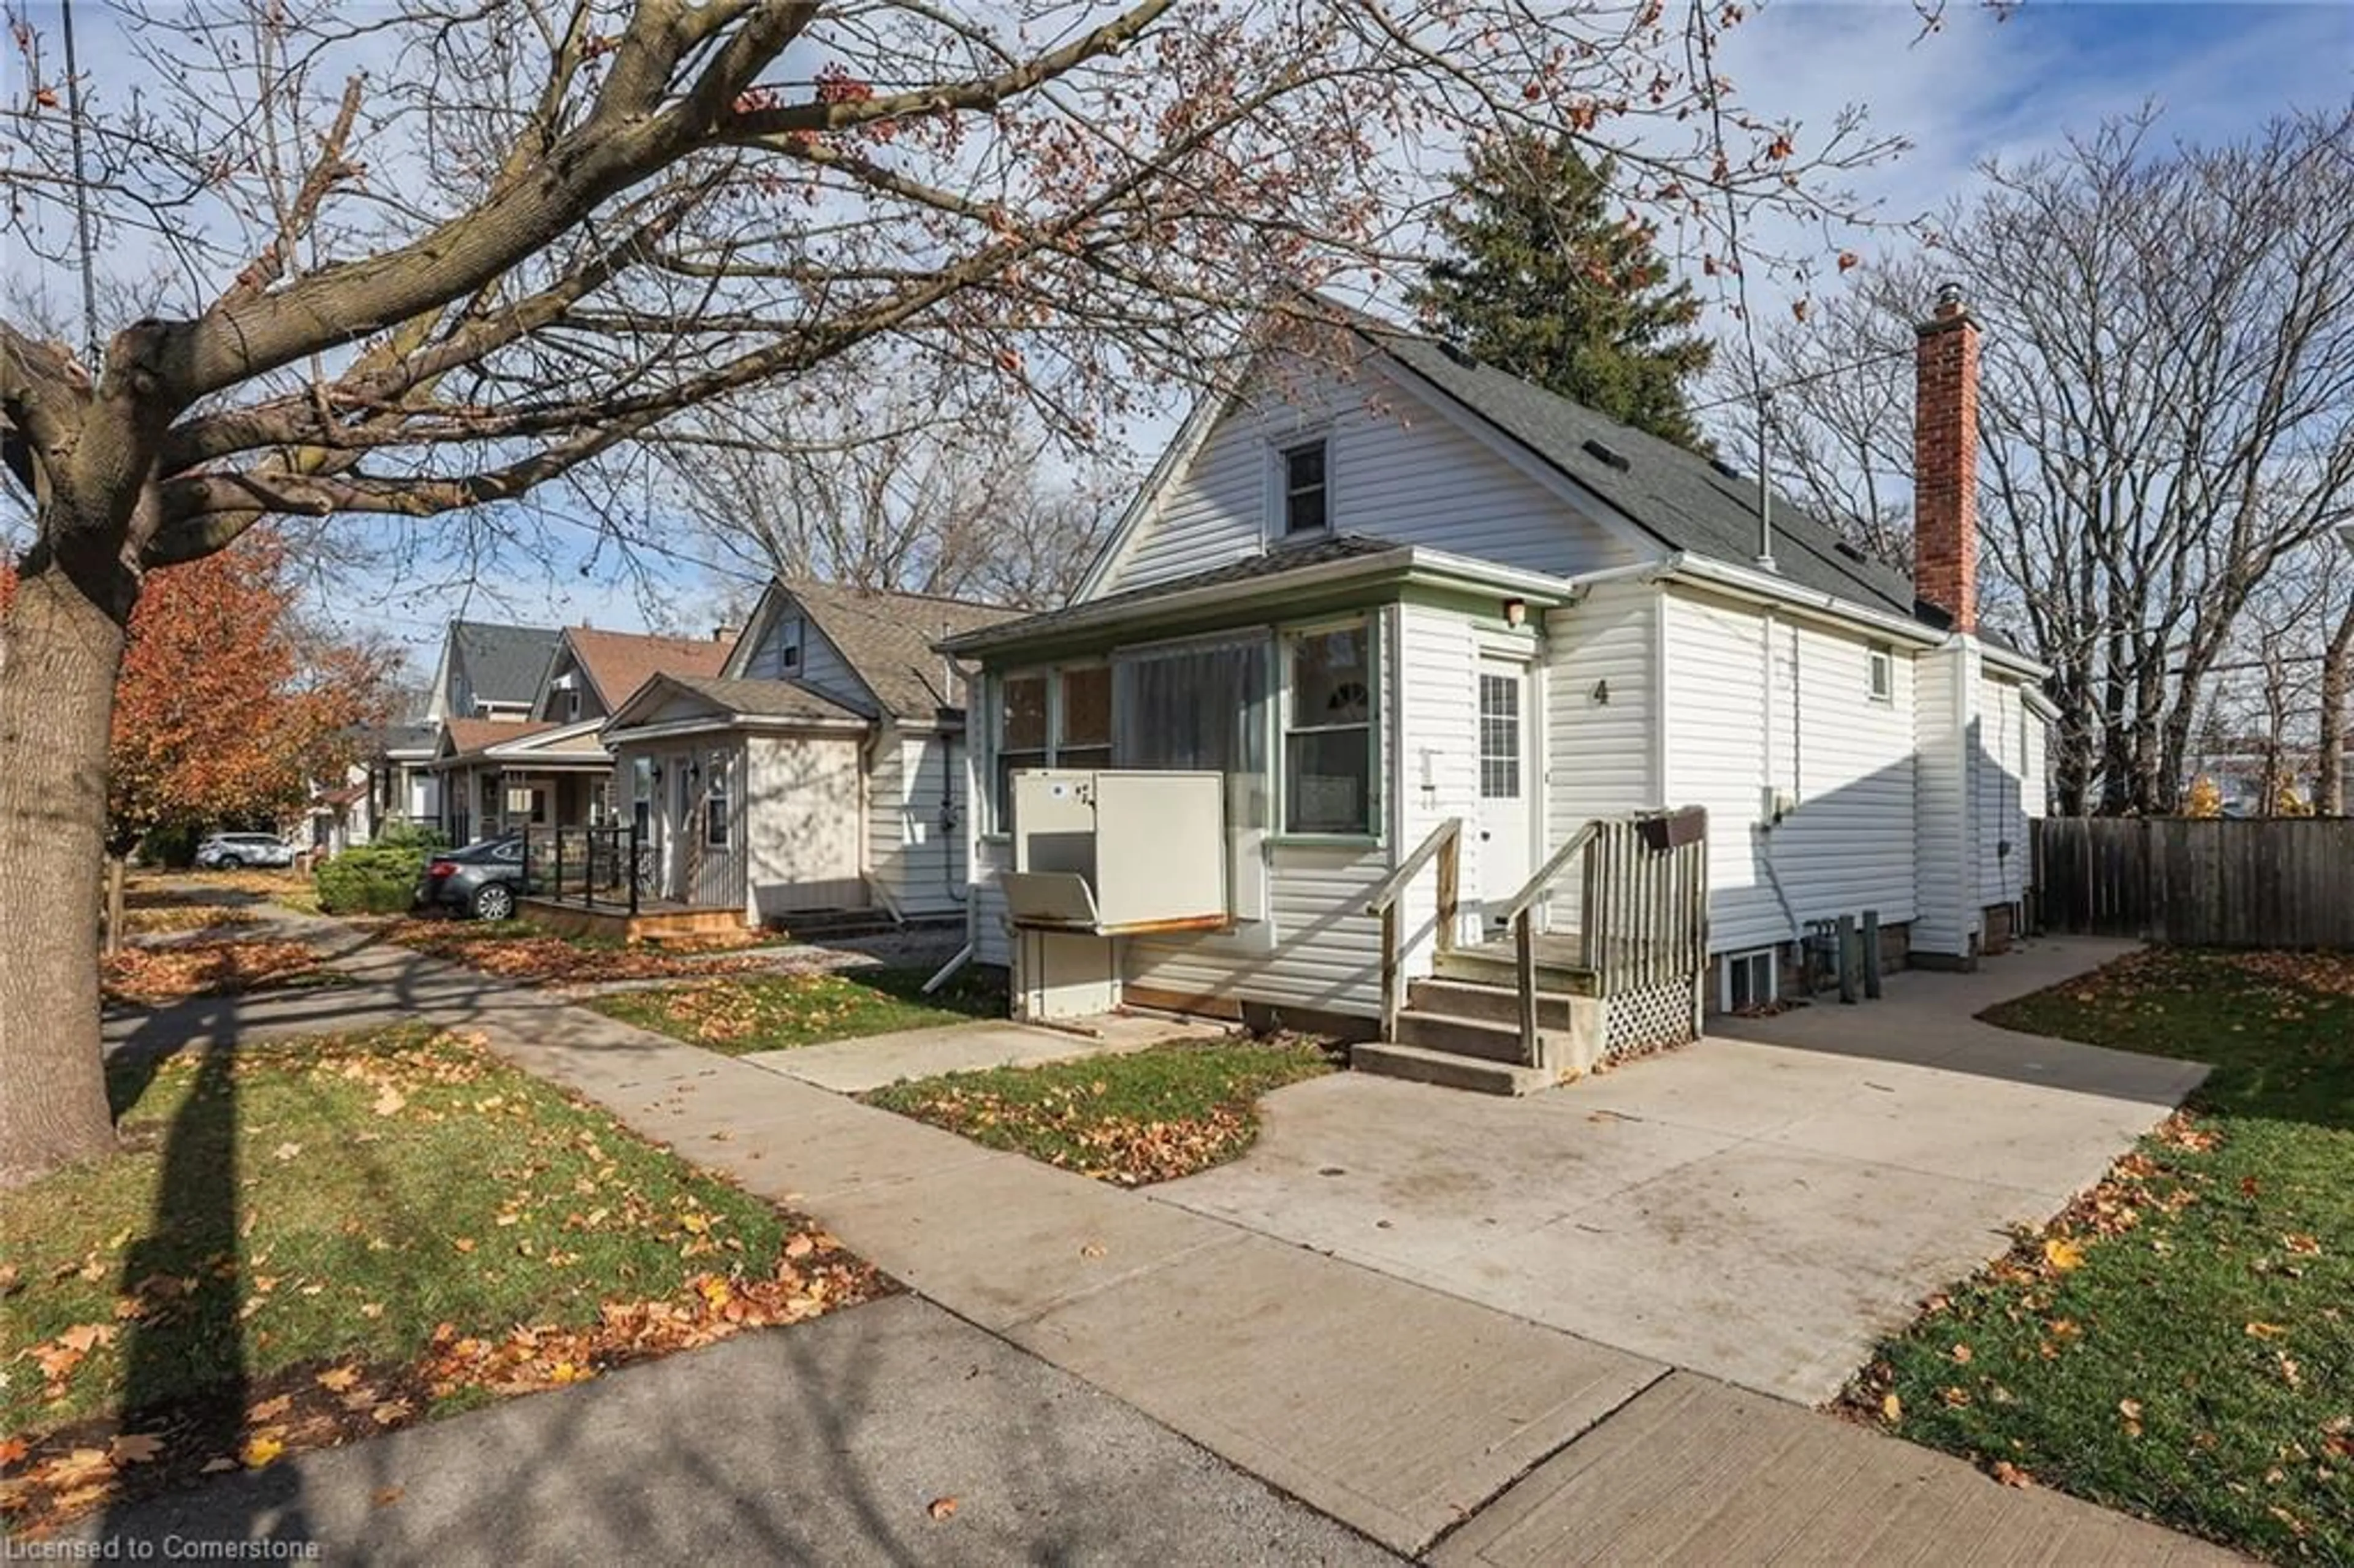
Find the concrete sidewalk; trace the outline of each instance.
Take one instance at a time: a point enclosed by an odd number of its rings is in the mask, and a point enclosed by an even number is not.
[[[2081,1503],[2001,1489],[1952,1460],[1456,1297],[972,1143],[794,1080],[412,955],[388,959],[368,992],[448,999],[419,1009],[429,1022],[479,1028],[515,1064],[603,1104],[626,1123],[764,1196],[818,1216],[854,1251],[941,1306],[1090,1383],[1296,1498],[1397,1551],[1500,1563],[1551,1561],[1562,1539],[1655,1542],[1702,1511],[1715,1523],[1668,1555],[1714,1561],[1724,1542],[1746,1543],[1741,1560],[1882,1561],[1894,1547],[1951,1558],[1983,1542],[2067,1541],[2095,1548],[2073,1563],[2224,1559],[2202,1547]],[[1898,1474],[1927,1477],[1899,1542],[1886,1537]],[[1637,1429],[1620,1422],[1656,1409],[1663,1389],[1694,1415]],[[1695,1423],[1718,1441],[1662,1443],[1659,1434]],[[1774,1442],[1734,1440],[1764,1419],[1773,1422]],[[1794,1516],[1791,1496],[1819,1499],[1813,1517]],[[757,1395],[788,1403],[792,1388],[781,1379]],[[1886,1483],[1840,1488],[1830,1476]]]
[[[899,1296],[787,1330],[766,1331],[341,1449],[314,1452],[80,1522],[72,1540],[207,1544],[258,1539],[317,1544],[323,1561],[438,1568],[452,1563],[1098,1563],[1373,1565],[1396,1562],[1390,1553],[1214,1457],[1114,1399],[915,1298]]]

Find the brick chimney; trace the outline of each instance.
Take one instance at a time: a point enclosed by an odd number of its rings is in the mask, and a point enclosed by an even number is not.
[[[1977,488],[1978,328],[1969,316],[1958,284],[1942,285],[1932,318],[1917,326],[1914,450],[1914,582],[1916,598],[1946,612],[1957,630],[1971,631],[1977,628]]]

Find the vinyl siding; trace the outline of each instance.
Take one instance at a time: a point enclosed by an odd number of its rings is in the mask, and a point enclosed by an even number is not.
[[[810,622],[791,597],[779,590],[779,604],[763,630],[761,639],[746,658],[743,675],[755,679],[793,679],[863,712],[873,713],[874,698],[842,655],[813,622]],[[801,650],[800,666],[789,670],[784,662],[784,650],[797,641]]]
[[[1479,921],[1472,906],[1479,897],[1478,672],[1480,649],[1475,624],[1461,615],[1419,606],[1400,606],[1389,686],[1397,695],[1398,718],[1392,753],[1400,759],[1400,778],[1393,793],[1397,857],[1410,854],[1448,817],[1462,818],[1458,886],[1462,909],[1458,932],[1477,940]],[[1409,974],[1427,974],[1437,932],[1436,864],[1409,888],[1400,906],[1400,928]]]
[[[961,910],[965,865],[962,827],[966,805],[963,747],[954,736],[909,733],[894,728],[877,744],[869,790],[868,867],[904,916],[949,915]],[[951,826],[942,828],[943,783],[952,784],[953,797],[946,803]]]
[[[1123,973],[1126,982],[1186,996],[1229,998],[1363,1015],[1377,1014],[1380,1001],[1379,921],[1363,913],[1366,896],[1390,869],[1387,851],[1370,847],[1277,843],[1269,849],[1270,921],[1249,924],[1232,933],[1206,933],[1123,940]]]
[[[1702,805],[1709,811],[1712,951],[1743,950],[1790,939],[1795,933],[1767,875],[1755,827],[1768,778],[1769,709],[1764,617],[1745,607],[1674,591],[1660,601],[1666,620],[1666,798],[1679,805]]]
[[[859,743],[852,739],[755,736],[747,741],[750,766],[749,785],[739,818],[748,830],[748,877],[751,898],[763,919],[800,909],[864,906],[868,894],[860,874]]]
[[[1974,753],[1974,778],[1978,794],[1978,901],[1982,907],[2021,901],[2029,875],[2028,765],[2022,751],[2025,729],[2035,721],[2024,710],[2020,687],[2011,681],[1987,679],[1980,683],[1981,743]]]
[[[1977,797],[1968,749],[1975,746],[1978,656],[1975,648],[1958,641],[1916,659],[1916,739],[1915,917],[1910,939],[1914,949],[1959,958],[1970,952],[1970,938],[1978,927],[1979,903],[1975,893],[1977,835],[1974,810]]]
[[[973,874],[969,894],[971,902],[976,961],[1003,968],[1011,965],[1012,947],[1006,924],[1007,907],[1003,891],[996,879],[998,871],[1013,866],[1013,847],[1009,839],[978,839],[972,853]]]
[[[1892,697],[1883,703],[1870,696],[1870,641],[1809,623],[1782,621],[1776,631],[1776,779],[1795,797],[1796,806],[1772,832],[1765,847],[1800,921],[1876,911],[1882,923],[1908,922],[1915,913],[1914,850],[1914,671],[1911,659],[1900,652],[1892,660]]]
[[[1621,583],[1599,586],[1577,604],[1551,612],[1546,620],[1546,727],[1550,737],[1549,784],[1550,838],[1556,842],[1587,820],[1666,804],[1656,772],[1655,726],[1660,715],[1658,647],[1663,595],[1654,585]],[[1606,698],[1596,698],[1596,688],[1606,685]]]
[[[1548,485],[1513,467],[1500,453],[1384,376],[1346,381],[1331,371],[1295,362],[1261,385],[1269,389],[1232,408],[1144,516],[1097,594],[1109,594],[1207,569],[1260,551],[1277,496],[1274,453],[1320,432],[1330,434],[1331,522],[1336,531],[1414,543],[1530,569],[1569,575],[1633,560],[1625,546],[1577,514]]]

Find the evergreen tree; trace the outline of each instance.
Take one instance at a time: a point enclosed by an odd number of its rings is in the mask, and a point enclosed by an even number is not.
[[[1509,132],[1483,141],[1457,181],[1457,200],[1437,221],[1452,253],[1433,260],[1411,299],[1426,328],[1456,340],[1480,360],[1628,424],[1692,449],[1706,447],[1688,410],[1683,383],[1708,365],[1713,345],[1691,332],[1701,308],[1688,283],[1670,281],[1670,268],[1654,245],[1654,232],[1611,211],[1612,162],[1588,163],[1572,143]]]

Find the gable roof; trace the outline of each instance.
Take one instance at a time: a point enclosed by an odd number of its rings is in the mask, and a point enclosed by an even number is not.
[[[608,710],[616,706],[656,673],[712,677],[719,675],[734,648],[734,639],[679,637],[602,630],[586,626],[564,629],[560,638],[570,648],[578,665]]]
[[[1671,550],[1741,567],[1755,564],[1759,538],[1756,482],[1692,452],[1476,360],[1454,346],[1356,313],[1348,313],[1356,334],[1422,380],[1569,479],[1599,497]],[[1923,619],[1909,577],[1845,545],[1830,527],[1776,492],[1772,504],[1776,574],[1802,588],[1911,619]]]
[[[535,700],[561,636],[556,629],[452,620],[449,636],[476,701],[528,705]]]
[[[657,673],[633,692],[606,722],[600,734],[609,740],[625,738],[629,730],[682,722],[643,715],[658,715],[666,701],[682,694],[695,700],[705,710],[714,727],[746,719],[867,726],[871,718],[796,681],[690,676]]]
[[[480,752],[495,744],[536,734],[557,727],[552,722],[518,722],[474,717],[451,717],[443,721],[441,736],[436,754],[441,760]]]
[[[801,577],[779,578],[776,586],[792,597],[866,686],[885,714],[897,718],[928,721],[962,705],[962,682],[949,674],[933,646],[937,641],[1021,618],[1021,610],[941,597],[864,589]]]

